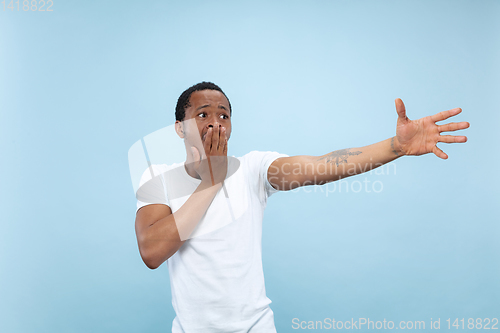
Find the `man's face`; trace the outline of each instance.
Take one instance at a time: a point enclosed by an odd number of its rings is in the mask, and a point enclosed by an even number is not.
[[[184,133],[184,137],[192,146],[198,146],[196,143],[201,141],[203,143],[209,127],[213,127],[220,126],[226,129],[226,136],[228,141],[231,133],[231,122],[228,99],[221,92],[214,90],[203,90],[193,92],[190,97],[190,106],[185,111],[185,120],[183,128]],[[195,123],[197,128],[193,128]]]

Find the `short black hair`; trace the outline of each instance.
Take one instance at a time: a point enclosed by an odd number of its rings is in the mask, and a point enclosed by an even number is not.
[[[187,89],[182,93],[178,99],[175,112],[176,120],[183,121],[185,117],[185,109],[191,105],[189,103],[191,94],[196,91],[209,90],[215,90],[221,92],[225,96],[229,104],[230,114],[231,116],[232,110],[231,105],[226,95],[219,86],[211,82],[207,82],[203,81],[194,85]]]

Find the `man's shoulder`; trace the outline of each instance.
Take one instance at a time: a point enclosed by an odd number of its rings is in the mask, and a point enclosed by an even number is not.
[[[257,168],[262,167],[267,168],[272,162],[281,157],[286,157],[289,155],[279,153],[274,151],[252,151],[239,158],[241,164],[246,166],[250,168],[255,167]]]
[[[279,157],[284,156],[288,156],[274,151],[251,151],[244,155],[239,158],[240,159],[246,159],[250,160],[251,159],[255,159],[269,157],[275,157],[275,156]]]

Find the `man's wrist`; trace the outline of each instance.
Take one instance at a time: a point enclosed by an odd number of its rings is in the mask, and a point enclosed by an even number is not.
[[[391,140],[391,149],[394,154],[398,157],[406,155],[402,149],[402,147],[396,135]]]
[[[198,188],[200,189],[198,190],[203,190],[214,187],[213,188],[218,191],[222,186],[222,183],[220,182],[214,184],[213,185],[211,180],[202,180]]]

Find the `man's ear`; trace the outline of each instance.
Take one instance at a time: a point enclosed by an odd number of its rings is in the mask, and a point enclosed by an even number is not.
[[[179,137],[183,139],[184,137],[184,129],[183,122],[177,120],[175,123],[175,130]]]

